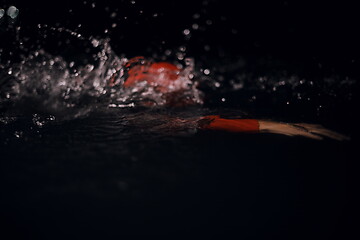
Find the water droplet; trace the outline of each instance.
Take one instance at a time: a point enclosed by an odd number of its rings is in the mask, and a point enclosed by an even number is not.
[[[195,31],[196,30],[199,28],[199,25],[195,23],[193,25],[192,23],[192,27]]]
[[[185,61],[185,65],[188,66],[194,66],[194,59],[192,58],[186,58]]]
[[[4,9],[0,9],[0,19],[4,16],[5,12],[5,10]]]
[[[221,101],[224,102],[227,100],[224,98],[222,98]]]
[[[183,60],[184,58],[184,53],[179,52],[177,53],[176,54],[176,55],[179,60]]]
[[[165,50],[165,55],[167,56],[171,55],[172,51],[170,49],[166,49],[168,50]]]
[[[135,4],[136,2],[137,1],[133,0],[131,2],[131,4]]]
[[[13,19],[14,19],[18,16],[19,12],[19,10],[14,6],[10,6],[7,11],[7,15]]]
[[[99,45],[99,40],[95,39],[94,38],[91,42],[94,47],[98,47]]]
[[[186,51],[186,47],[184,46],[180,46],[179,49],[181,52],[185,52]]]
[[[15,130],[14,135],[16,138],[21,138],[23,134],[23,132],[21,131],[16,131]]]
[[[277,83],[281,86],[282,86],[286,84],[286,82],[285,81],[281,81]]]
[[[209,75],[210,74],[210,70],[209,69],[205,69],[204,72],[205,75]]]
[[[186,36],[190,34],[190,30],[189,29],[185,29],[184,31],[183,29],[183,34]]]
[[[111,27],[114,28],[116,28],[117,24],[115,23],[113,23]]]
[[[115,18],[117,15],[116,11],[115,13],[114,11],[112,14],[111,12],[110,18]]]
[[[89,73],[90,72],[94,69],[94,65],[89,64],[87,66],[86,64],[86,69]]]
[[[193,15],[194,20],[195,19],[199,19],[200,18],[200,14],[197,13]]]

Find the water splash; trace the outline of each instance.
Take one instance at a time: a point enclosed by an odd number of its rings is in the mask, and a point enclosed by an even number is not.
[[[55,116],[57,120],[79,118],[99,109],[116,108],[130,108],[140,106],[163,106],[187,104],[203,104],[203,94],[211,97],[214,92],[220,97],[212,101],[221,106],[231,103],[228,98],[229,93],[243,94],[242,100],[249,102],[258,102],[264,94],[268,94],[267,102],[290,105],[294,103],[314,102],[319,109],[326,106],[327,97],[346,99],[351,98],[354,80],[335,76],[315,80],[295,74],[278,74],[273,72],[257,73],[258,69],[249,67],[246,60],[239,57],[235,59],[226,58],[221,51],[214,61],[209,57],[213,51],[217,51],[216,47],[205,41],[201,49],[205,51],[202,57],[196,59],[197,67],[194,63],[194,59],[188,57],[189,43],[199,31],[205,31],[217,22],[225,19],[210,19],[205,12],[194,13],[192,23],[179,30],[185,40],[176,48],[164,48],[163,56],[155,55],[141,63],[145,65],[159,59],[163,60],[174,59],[173,63],[177,64],[181,71],[177,79],[168,89],[168,94],[157,90],[157,88],[144,82],[140,82],[132,88],[122,88],[127,75],[128,68],[124,67],[129,60],[124,56],[120,56],[114,52],[110,45],[110,38],[85,37],[76,30],[70,30],[58,25],[38,25],[36,30],[40,33],[39,40],[35,41],[36,51],[26,47],[27,41],[20,33],[20,27],[14,27],[14,37],[21,50],[26,53],[19,63],[9,61],[0,67],[0,113],[4,113],[8,116],[27,114],[44,114],[44,116]],[[55,40],[55,45],[50,45],[49,49],[70,48],[73,42],[69,39],[76,39],[81,47],[79,57],[68,58],[66,54],[50,52],[45,46]],[[111,19],[115,18],[120,11],[116,10],[109,15]],[[72,50],[67,50],[72,56]],[[0,48],[0,54],[4,50]],[[270,63],[271,67],[275,64]]]
[[[66,60],[60,56],[54,56],[41,48],[31,53],[19,63],[2,66],[0,103],[0,109],[5,109],[6,112],[25,113],[42,113],[54,115],[61,119],[71,119],[81,117],[99,108],[118,107],[118,108],[139,106],[146,102],[154,106],[169,106],[168,94],[182,90],[181,96],[172,97],[171,102],[181,101],[181,99],[191,99],[192,103],[201,104],[201,94],[193,80],[194,60],[186,57],[184,65],[179,64],[181,71],[176,80],[169,87],[166,93],[157,90],[157,88],[148,84],[144,81],[129,89],[124,89],[122,86],[129,68],[124,67],[129,60],[124,57],[119,57],[112,49],[110,45],[110,39],[85,38],[80,34],[64,28],[57,28],[38,25],[39,29],[44,28],[56,31],[62,34],[69,34],[83,42],[91,42],[93,55],[84,54],[90,58],[84,61],[88,64],[77,63]],[[154,60],[148,59],[140,64],[150,64]]]

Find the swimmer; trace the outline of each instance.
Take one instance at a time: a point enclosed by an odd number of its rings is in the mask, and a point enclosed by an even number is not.
[[[179,120],[169,119],[172,126],[177,125],[195,125],[198,129],[209,130],[223,131],[241,133],[268,133],[279,134],[289,136],[300,136],[320,140],[324,137],[339,140],[349,140],[348,137],[325,128],[320,125],[304,123],[285,123],[266,120],[248,119],[230,119],[224,118],[218,115],[201,116],[197,119],[185,120]],[[123,88],[128,89],[135,88],[138,84],[145,83],[164,95],[169,106],[186,106],[194,103],[189,99],[179,102],[178,96],[188,88],[188,84],[183,81],[180,77],[183,70],[173,64],[166,62],[151,62],[146,60],[142,57],[136,57],[129,60],[124,66],[126,74],[123,84]],[[109,85],[113,86],[121,83],[115,81],[116,78],[115,74],[110,78]]]

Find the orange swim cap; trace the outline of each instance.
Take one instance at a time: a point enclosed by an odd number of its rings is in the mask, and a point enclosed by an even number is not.
[[[149,84],[156,87],[162,92],[167,92],[167,88],[170,86],[173,81],[177,80],[180,72],[179,68],[173,64],[166,62],[157,62],[153,63],[149,62],[144,62],[143,58],[137,57],[129,60],[128,64],[125,66],[131,68],[127,72],[128,75],[125,81],[123,86],[126,88],[131,87],[140,82],[145,81]]]

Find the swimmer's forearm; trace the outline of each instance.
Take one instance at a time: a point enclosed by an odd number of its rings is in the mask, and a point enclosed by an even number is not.
[[[255,119],[229,119],[221,118],[220,116],[216,115],[209,115],[211,116],[206,116],[201,118],[199,122],[200,127],[201,129],[218,130],[232,132],[259,132],[259,121]]]
[[[209,116],[202,117],[199,123],[201,129],[217,130],[232,132],[265,133],[271,133],[284,135],[291,136],[300,136],[320,140],[324,137],[331,138],[337,140],[348,140],[350,139],[346,136],[338,133],[325,128],[320,125],[300,123],[294,124],[277,122],[273,121],[250,119],[226,119],[216,115]]]

